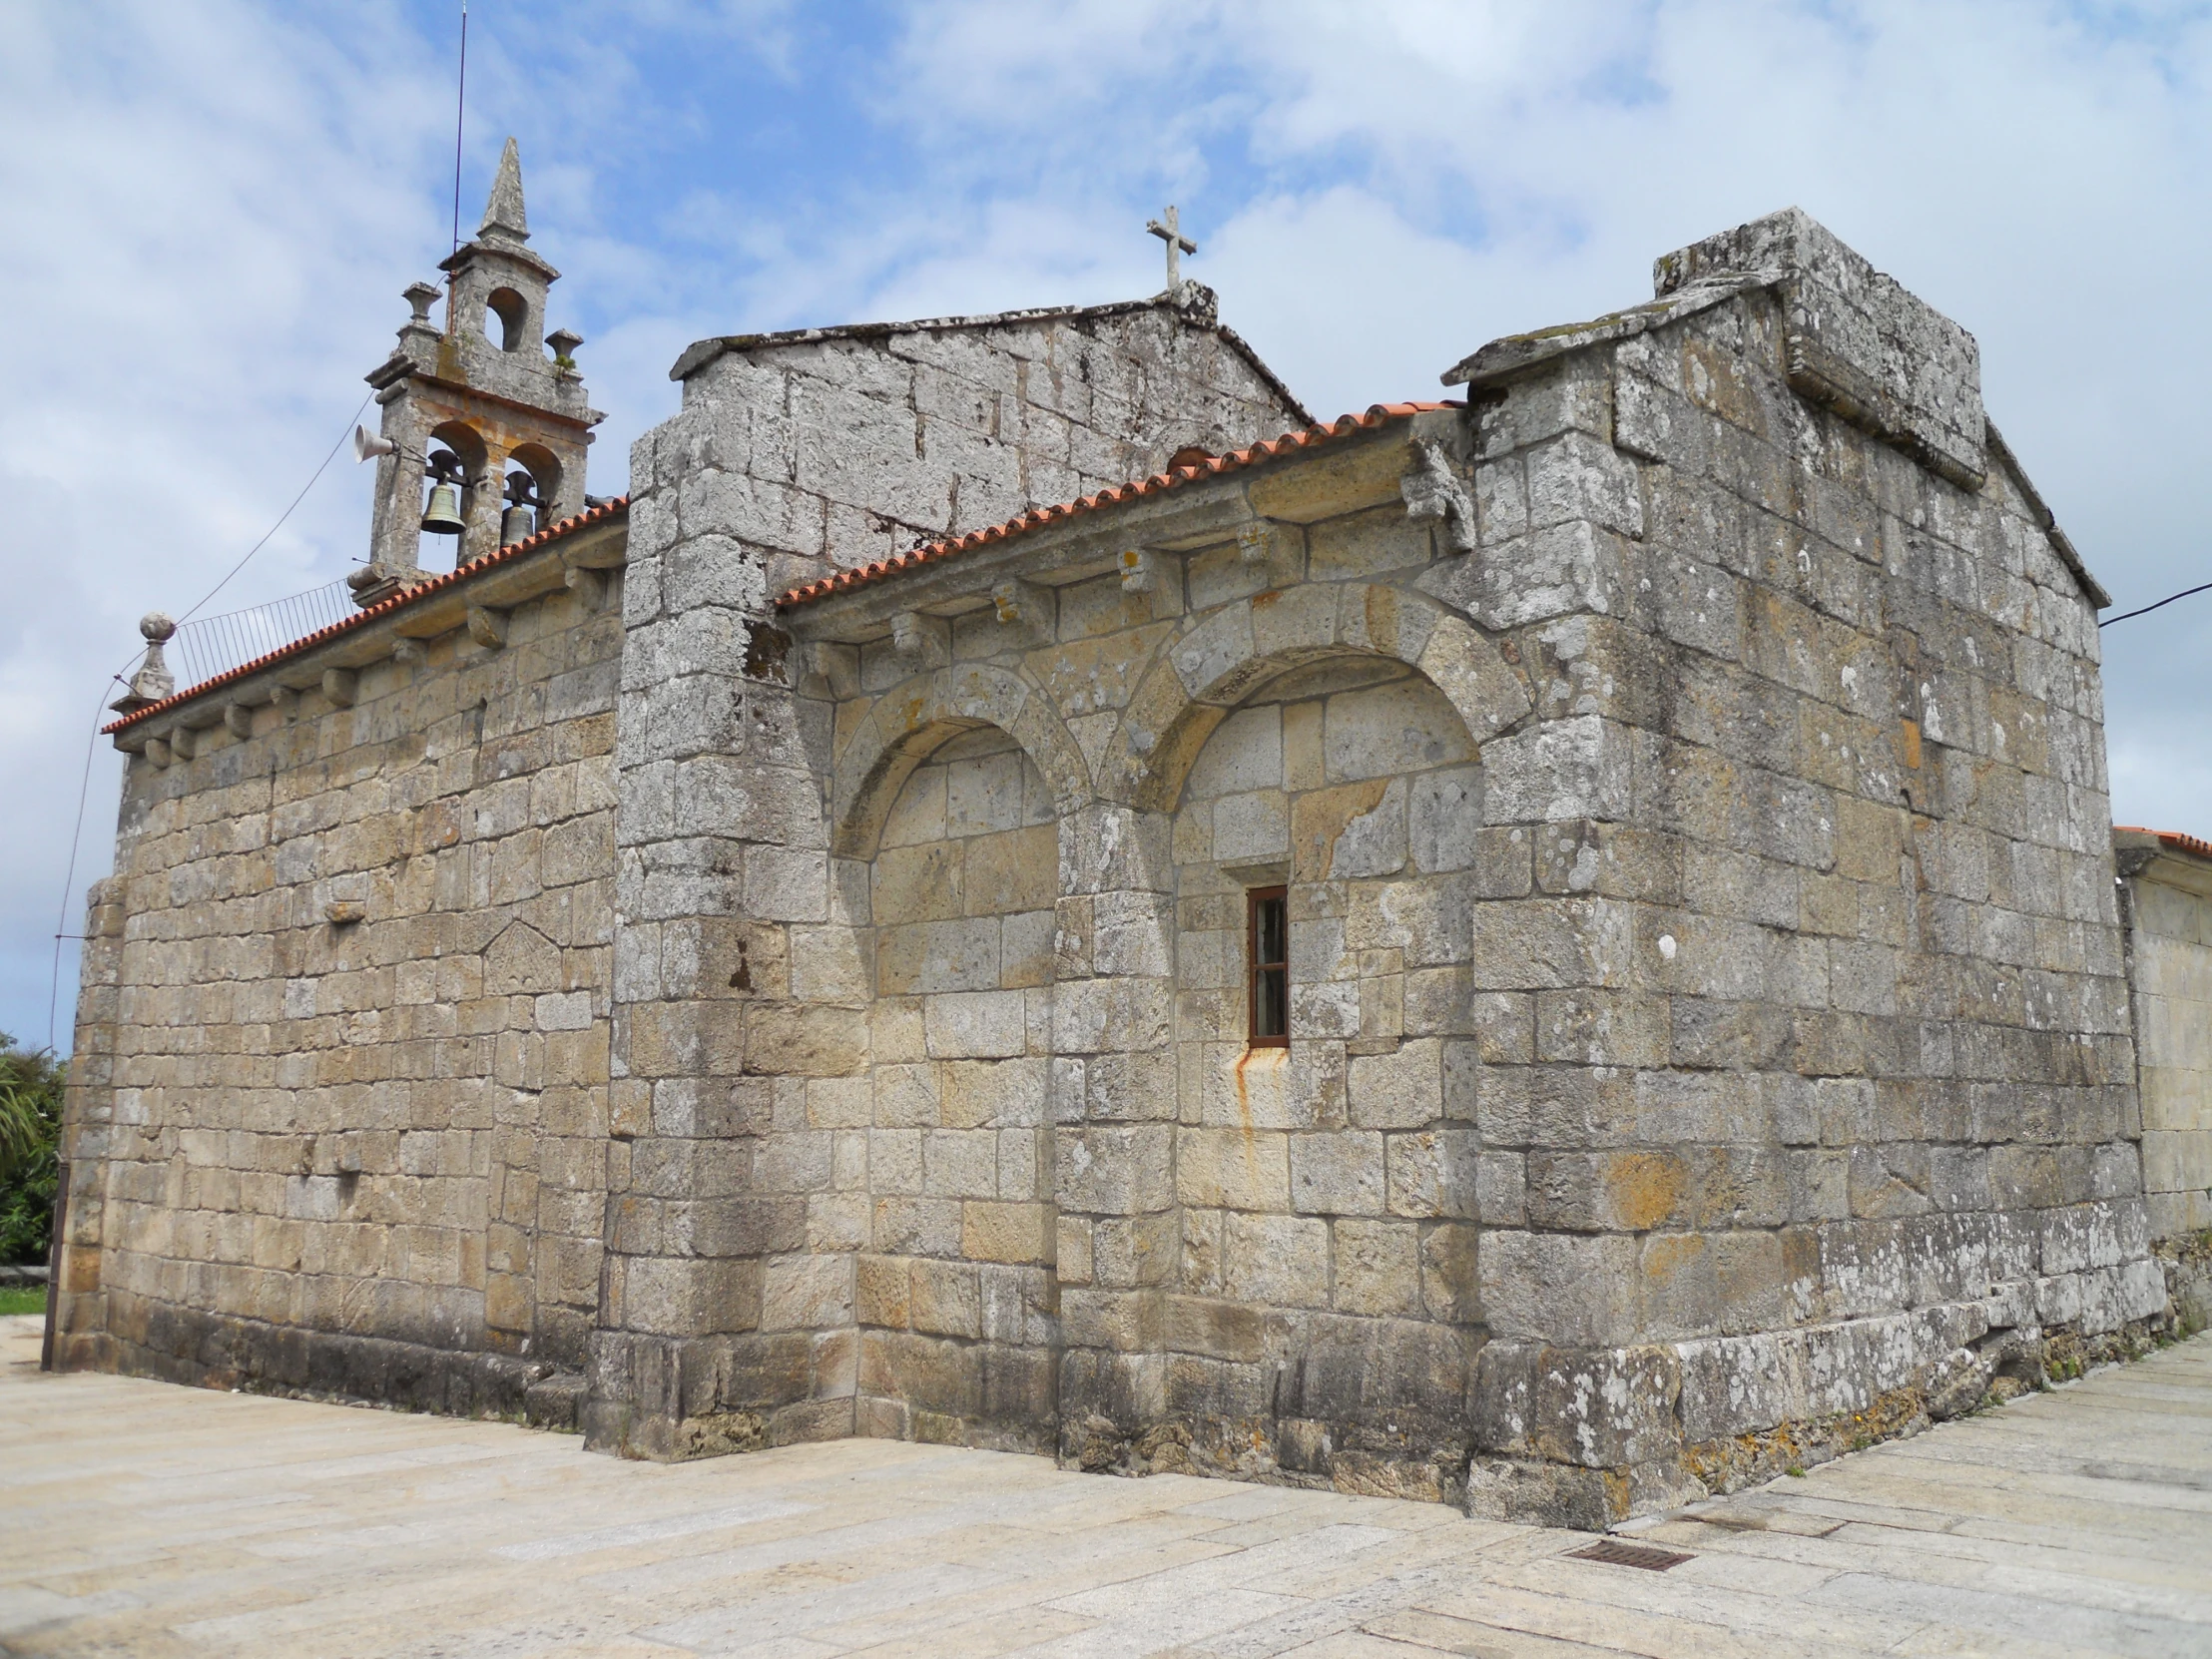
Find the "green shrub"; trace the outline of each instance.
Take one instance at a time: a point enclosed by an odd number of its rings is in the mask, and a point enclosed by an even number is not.
[[[0,1263],[41,1263],[46,1261],[58,1181],[58,1158],[62,1112],[63,1067],[50,1053],[23,1049],[11,1038],[0,1032]]]

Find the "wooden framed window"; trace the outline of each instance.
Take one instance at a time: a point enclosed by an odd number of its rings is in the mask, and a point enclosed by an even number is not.
[[[1287,887],[1279,886],[1248,890],[1249,1038],[1250,1046],[1289,1046],[1288,995],[1288,940]]]

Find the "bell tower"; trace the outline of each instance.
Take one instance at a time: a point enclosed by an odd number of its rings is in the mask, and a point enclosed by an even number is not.
[[[589,407],[574,355],[583,338],[567,329],[545,332],[546,301],[559,273],[529,249],[518,146],[510,136],[476,237],[440,265],[449,277],[443,331],[429,318],[437,287],[418,281],[404,290],[413,310],[390,357],[367,377],[382,409],[369,563],[347,577],[358,604],[366,607],[434,573],[423,557],[425,535],[454,542],[453,564],[464,565],[584,509],[587,447],[602,413]],[[425,506],[426,474],[435,485]]]

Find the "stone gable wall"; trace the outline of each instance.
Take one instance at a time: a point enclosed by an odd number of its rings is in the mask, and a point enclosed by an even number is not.
[[[253,710],[245,736],[221,726],[199,732],[191,758],[129,761],[115,876],[95,887],[78,1049],[64,1358],[193,1382],[228,1382],[572,1421],[574,1387],[597,1313],[605,1188],[618,613],[566,593],[512,611],[504,650],[488,650],[455,629],[411,666],[392,659],[360,671],[349,707],[314,691]]]
[[[643,440],[633,455],[633,491],[682,480],[664,503],[682,539],[715,538],[692,559],[738,543],[760,561],[768,593],[891,556],[920,542],[971,531],[1159,471],[1186,444],[1218,452],[1294,429],[1304,421],[1250,361],[1213,328],[1213,296],[1202,289],[1192,303],[965,327],[873,331],[733,349],[686,378],[684,411]]]

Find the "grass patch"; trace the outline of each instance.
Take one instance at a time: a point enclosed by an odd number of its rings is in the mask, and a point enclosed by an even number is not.
[[[0,1317],[18,1315],[43,1315],[46,1309],[47,1293],[45,1287],[16,1288],[0,1288]]]

